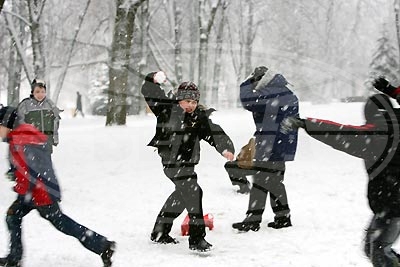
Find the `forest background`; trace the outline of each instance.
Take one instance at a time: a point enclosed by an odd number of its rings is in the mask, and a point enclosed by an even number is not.
[[[276,72],[282,73],[288,80],[301,101],[309,101],[316,104],[337,101],[353,101],[362,100],[372,92],[370,80],[379,75],[385,75],[395,86],[400,83],[399,65],[400,59],[400,0],[309,0],[305,1],[287,0],[84,0],[71,1],[50,0],[1,0],[0,31],[0,103],[14,105],[29,95],[31,81],[37,77],[47,81],[48,96],[61,108],[68,112],[74,109],[77,90],[83,95],[85,111],[97,115],[106,115],[105,125],[126,125],[126,116],[144,113],[146,109],[140,90],[144,75],[151,71],[163,70],[169,79],[165,90],[173,90],[181,81],[193,80],[201,90],[203,103],[220,108],[234,108],[239,106],[238,97],[239,84],[257,65],[264,65]]]

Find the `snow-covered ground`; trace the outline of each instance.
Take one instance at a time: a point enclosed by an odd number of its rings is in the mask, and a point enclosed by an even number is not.
[[[204,194],[203,202],[204,212],[214,214],[215,228],[211,231],[207,230],[207,239],[216,248],[206,256],[200,256],[189,251],[187,237],[180,236],[180,225],[186,213],[176,220],[171,234],[181,242],[176,245],[159,245],[151,243],[149,236],[156,216],[164,201],[173,189],[173,184],[164,176],[159,157],[153,148],[146,146],[156,130],[153,116],[130,116],[125,127],[104,127],[105,117],[72,118],[64,116],[60,129],[60,143],[53,155],[54,164],[62,189],[61,207],[66,214],[82,224],[116,241],[118,245],[114,259],[115,267],[174,266],[199,266],[218,267],[222,266],[283,267],[326,267],[371,266],[362,251],[364,231],[372,214],[367,206],[366,191],[367,179],[362,161],[332,149],[300,132],[296,161],[288,163],[285,178],[294,227],[278,230],[268,228],[266,224],[274,218],[270,208],[266,209],[260,231],[237,234],[231,228],[231,224],[244,218],[249,196],[237,194],[231,185],[223,167],[225,159],[206,143],[202,145],[201,160],[196,169]],[[65,267],[98,267],[102,265],[100,257],[83,248],[75,239],[60,233],[34,211],[25,217],[23,225],[24,267],[54,266]],[[214,113],[213,120],[221,125],[234,141],[237,150],[248,141],[254,129],[251,114],[241,109],[233,110],[221,110]],[[345,123],[362,124],[362,103],[318,105],[302,103],[300,115],[334,120]],[[8,235],[3,216],[16,195],[11,191],[12,183],[2,178],[0,182],[0,213],[3,219],[0,225],[0,256],[8,253]],[[6,144],[2,143],[1,148],[0,174],[6,171]]]

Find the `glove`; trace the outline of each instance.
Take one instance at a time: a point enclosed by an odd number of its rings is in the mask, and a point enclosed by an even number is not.
[[[166,76],[164,72],[163,71],[159,71],[156,73],[155,74],[153,78],[153,80],[155,83],[162,84],[166,82]]]
[[[386,88],[388,88],[390,85],[389,81],[385,79],[385,77],[384,76],[380,76],[380,77],[374,80],[373,82],[373,86],[378,90],[384,92]]]
[[[295,130],[299,128],[305,128],[305,120],[298,117],[288,117],[281,121],[280,133],[281,132],[285,134],[289,133],[291,131]]]
[[[6,173],[5,172],[5,176],[8,180],[12,181],[15,181],[16,177],[15,175],[15,171],[14,167],[10,167]]]
[[[55,146],[57,146],[59,143],[58,136],[54,135],[53,137],[53,141],[52,145]]]
[[[257,81],[261,80],[261,79],[264,75],[267,72],[268,68],[264,66],[259,66],[255,68],[252,74],[253,77],[255,81]]]

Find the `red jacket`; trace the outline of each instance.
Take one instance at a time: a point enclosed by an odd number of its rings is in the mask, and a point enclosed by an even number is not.
[[[16,183],[14,187],[15,192],[26,202],[39,206],[49,205],[56,201],[60,201],[60,191],[57,179],[54,172],[51,159],[51,154],[48,148],[47,139],[48,137],[33,126],[29,124],[22,124],[9,133],[7,137],[12,159],[12,163],[15,168]]]

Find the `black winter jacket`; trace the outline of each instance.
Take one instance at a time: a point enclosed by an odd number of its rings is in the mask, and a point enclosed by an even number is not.
[[[336,149],[357,157],[363,159],[369,179],[368,186],[368,199],[370,207],[374,213],[387,216],[387,218],[394,217],[400,217],[400,144],[399,140],[400,136],[400,130],[398,121],[400,120],[400,110],[391,108],[384,110],[379,108],[372,111],[368,107],[372,102],[382,97],[377,95],[370,98],[366,105],[365,115],[366,117],[366,124],[359,126],[341,124],[330,121],[309,118],[305,120],[305,128],[308,134],[314,138]],[[378,101],[387,101],[382,99]]]
[[[155,73],[149,73],[146,77],[143,85],[141,91],[144,96],[147,103],[157,119],[156,133],[148,145],[158,148],[160,156],[162,157],[164,165],[169,164],[194,165],[198,163],[200,158],[200,140],[205,140],[211,145],[215,147],[218,152],[222,154],[226,150],[234,153],[234,146],[231,140],[219,125],[213,123],[209,117],[215,109],[205,109],[198,106],[194,112],[190,114],[183,111],[174,95],[170,93],[167,96],[159,84],[153,82],[153,77]]]

